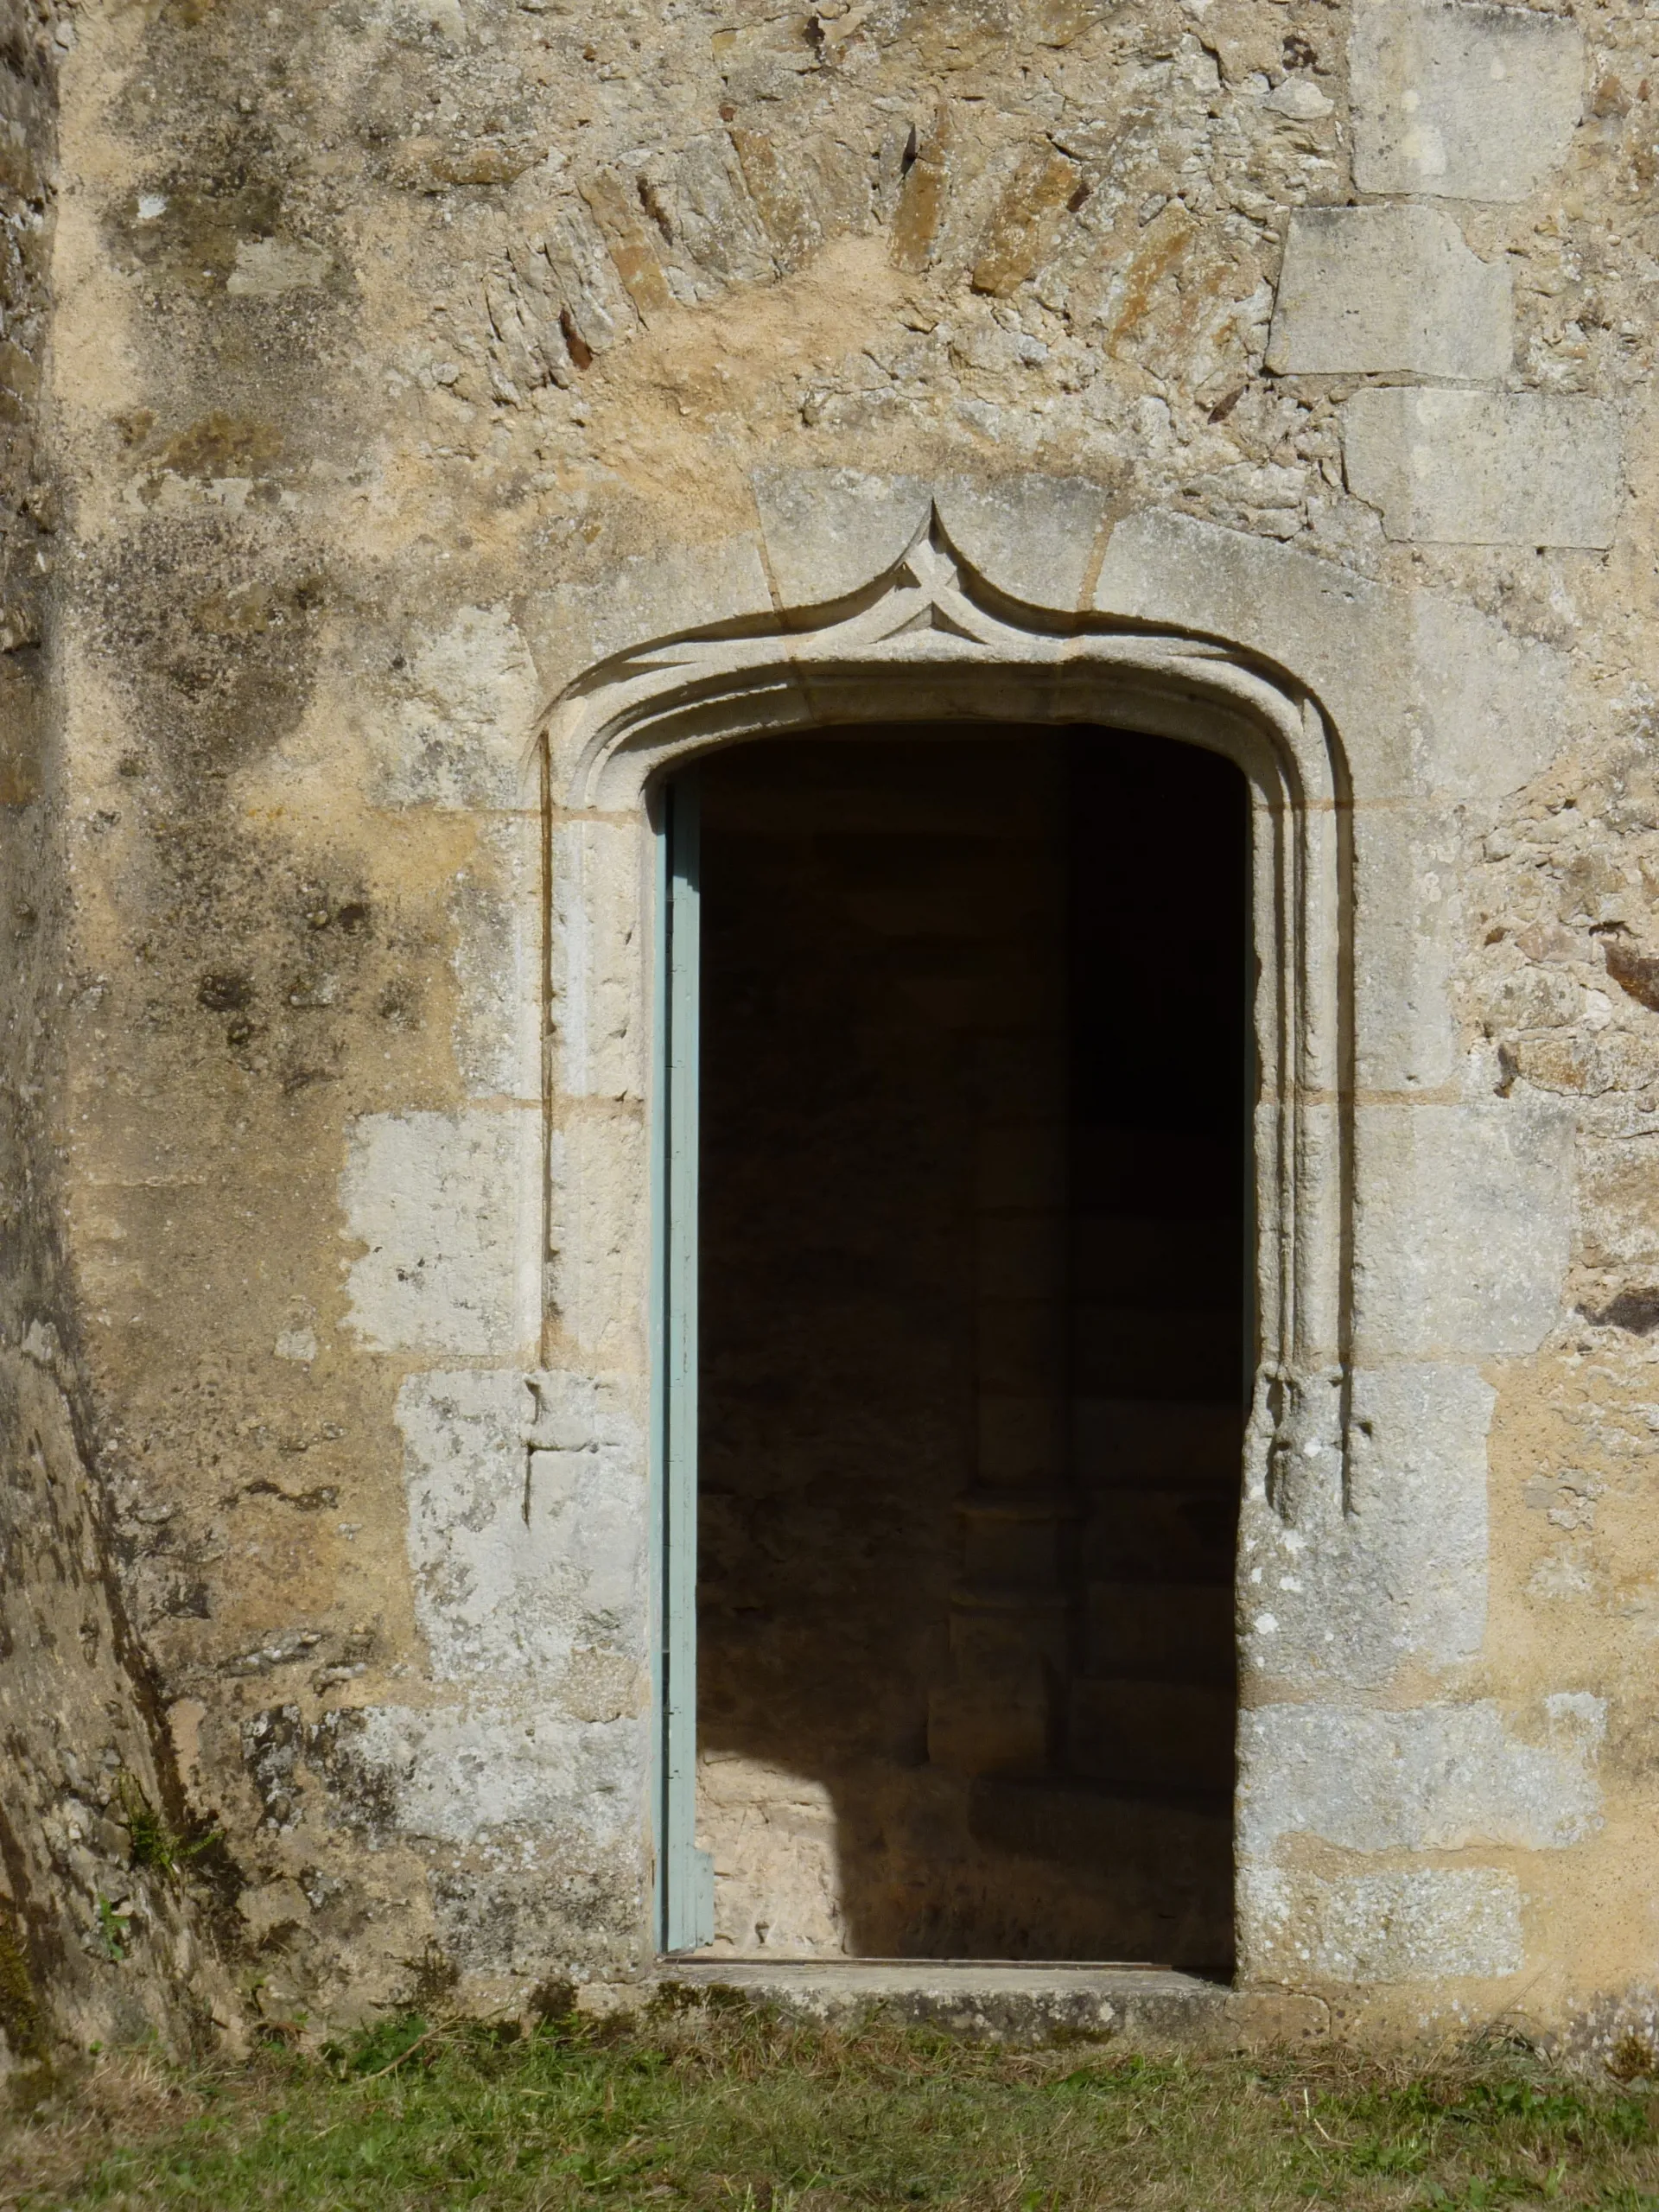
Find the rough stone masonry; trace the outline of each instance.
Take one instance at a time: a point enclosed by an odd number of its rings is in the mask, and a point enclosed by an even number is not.
[[[531,2011],[556,1985],[617,2000],[652,1973],[650,1413],[651,778],[732,738],[925,715],[1154,729],[1228,751],[1256,794],[1261,1362],[1245,1452],[1239,1559],[1238,1976],[1357,2033],[1435,2036],[1499,2019],[1586,2051],[1659,2031],[1659,596],[1653,362],[1659,80],[1654,21],[1626,0],[10,0],[0,63],[0,804],[5,847],[0,1541],[0,2033],[9,2064],[149,2029],[173,2044],[360,2019],[400,2001]]]

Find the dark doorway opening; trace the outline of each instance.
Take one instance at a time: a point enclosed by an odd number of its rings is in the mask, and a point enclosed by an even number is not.
[[[697,1831],[715,1861],[715,1948],[737,1955],[1150,1960],[1224,1974],[1232,1960],[1233,1571],[1241,1444],[1253,1333],[1248,1278],[1248,795],[1239,771],[1199,748],[1113,731],[904,727],[735,747],[702,766],[702,1020]]]

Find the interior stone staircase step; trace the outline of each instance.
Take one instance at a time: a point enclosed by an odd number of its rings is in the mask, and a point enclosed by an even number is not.
[[[1121,1482],[1142,1486],[1210,1477],[1236,1489],[1240,1478],[1244,1414],[1237,1401],[1192,1404],[1148,1398],[1136,1389],[1093,1393],[1076,1389],[1071,1411],[1074,1460],[1080,1484]]]
[[[1089,1583],[1084,1611],[1084,1643],[1086,1669],[1094,1675],[1121,1680],[1149,1677],[1160,1681],[1232,1686],[1236,1673],[1234,1594],[1230,1583],[1102,1580]]]
[[[1243,1224],[1236,1217],[1183,1221],[1177,1235],[1163,1216],[1091,1211],[1073,1216],[1069,1239],[1072,1294],[1083,1302],[1136,1303],[1150,1310],[1197,1306],[1236,1309],[1243,1255]]]
[[[1052,1589],[1076,1547],[1075,1527],[1081,1508],[1068,1492],[1035,1485],[1026,1489],[975,1489],[957,1502],[963,1523],[963,1571],[967,1586],[990,1590],[1004,1586],[1040,1586]]]
[[[1177,1488],[1171,1484],[1155,1491],[1099,1490],[1089,1497],[1078,1547],[1078,1560],[1085,1577],[1090,1580],[1230,1585],[1235,1567],[1236,1507],[1233,1490],[1212,1484]]]
[[[1230,1303],[1219,1296],[1216,1306],[1189,1305],[1178,1309],[1141,1304],[1079,1304],[1073,1309],[1071,1338],[1073,1383],[1080,1397],[1108,1398],[1133,1392],[1146,1398],[1238,1404],[1243,1385],[1243,1347],[1235,1332],[1217,1325],[1217,1313]]]
[[[1103,1781],[1204,1789],[1232,1770],[1236,1701],[1230,1684],[1175,1682],[1120,1677],[1083,1676],[1071,1683],[1069,1738],[1070,1763],[1075,1772]]]

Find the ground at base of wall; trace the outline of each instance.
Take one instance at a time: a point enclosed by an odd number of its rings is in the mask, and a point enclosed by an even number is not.
[[[245,2208],[594,2207],[661,2203],[831,2212],[842,2206],[1078,2207],[1241,2212],[1313,2201],[1356,2208],[1483,2207],[1503,2202],[1653,2212],[1659,2207],[1659,2096],[1653,2083],[1561,2076],[1516,2044],[1477,2046],[1428,2063],[1385,2062],[1330,2046],[1208,2060],[1127,2050],[1109,2037],[1021,2051],[877,2022],[854,2034],[788,2024],[734,1998],[678,1991],[633,2018],[553,2020],[526,2037],[486,2025],[393,2018],[316,2057],[272,2049],[238,2068],[186,2073],[135,2054],[103,2055],[0,2132],[0,2206],[22,2212],[86,2205],[239,2212]]]

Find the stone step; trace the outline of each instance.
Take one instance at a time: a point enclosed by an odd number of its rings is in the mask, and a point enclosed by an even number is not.
[[[1007,1664],[1039,1658],[1057,1673],[1065,1673],[1070,1665],[1074,1606],[1071,1593],[1052,1581],[1038,1586],[998,1581],[963,1581],[951,1591],[949,1634],[951,1656],[964,1671],[994,1672]]]
[[[1236,1568],[1237,1506],[1236,1489],[1169,1484],[1158,1489],[1096,1491],[1086,1498],[1087,1510],[1080,1527],[1077,1559],[1085,1580],[1126,1583],[1146,1581],[1231,1587]]]
[[[1096,1779],[1121,1783],[1231,1791],[1236,1720],[1236,1696],[1230,1685],[1090,1676],[1077,1679],[1070,1686],[1069,1759],[1074,1771]]]
[[[1074,1129],[1071,1147],[1071,1201],[1079,1210],[1135,1213],[1146,1211],[1154,1198],[1160,1217],[1171,1223],[1236,1213],[1240,1207],[1244,1162],[1244,1144],[1185,1132],[1080,1127]]]
[[[959,1499],[957,1509],[963,1522],[963,1567],[965,1587],[995,1590],[1001,1586],[1052,1588],[1076,1552],[1078,1503],[1070,1494],[1051,1488],[1027,1490],[976,1490]]]
[[[1071,1333],[1072,1388],[1079,1396],[1098,1398],[1135,1393],[1143,1398],[1241,1406],[1244,1389],[1244,1344],[1236,1307],[1160,1306],[1137,1303],[1079,1303],[1073,1307]]]
[[[1230,1688],[1236,1677],[1234,1598],[1230,1582],[1202,1584],[1145,1580],[1095,1580],[1088,1586],[1082,1624],[1086,1669],[1093,1675],[1141,1677],[1168,1682],[1210,1683]]]
[[[996,1656],[988,1663],[963,1665],[957,1681],[935,1686],[928,1692],[926,1735],[929,1764],[949,1772],[969,1776],[1040,1771],[1054,1763],[1062,1723],[1062,1695],[1056,1670],[1038,1656],[1008,1653]]]
[[[754,1957],[704,1952],[664,1959],[651,1979],[636,1986],[640,2002],[660,1992],[683,2001],[729,2004],[734,1997],[801,2024],[853,2030],[875,2018],[940,2031],[976,2041],[1026,2045],[1109,2039],[1113,2051],[1186,2050],[1197,2052],[1273,2048],[1325,2037],[1330,2018],[1322,2000],[1290,1993],[1233,1990],[1219,1980],[1149,1965],[1010,1961]]]
[[[1071,1421],[1073,1464],[1078,1485],[1120,1483],[1142,1485],[1212,1477],[1236,1492],[1240,1481],[1244,1414],[1238,1403],[1185,1403],[1145,1397],[1136,1390],[1091,1394],[1074,1386]]]
[[[1072,1295],[1082,1302],[1131,1302],[1158,1308],[1193,1307],[1237,1313],[1242,1304],[1244,1286],[1243,1223],[1236,1217],[1184,1219],[1173,1223],[1164,1216],[1094,1211],[1078,1213],[1072,1218],[1070,1240]]]

